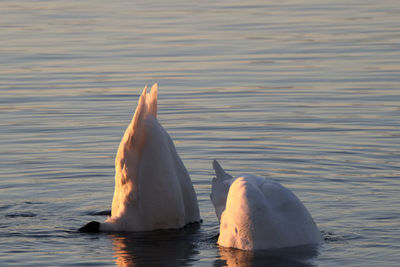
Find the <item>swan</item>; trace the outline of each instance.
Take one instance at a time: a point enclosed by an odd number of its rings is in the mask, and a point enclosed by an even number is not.
[[[184,165],[177,152],[172,140],[166,131],[157,120],[157,84],[154,84],[148,94],[146,85],[139,99],[135,113],[123,136],[119,146],[115,161],[115,189],[112,204],[111,216],[102,223],[92,221],[78,230],[82,232],[115,231],[149,231],[159,229],[175,229],[183,227],[187,224],[200,221],[200,217],[197,199],[190,177]]]
[[[290,190],[279,183],[262,177],[246,174],[239,177],[235,178],[225,172],[218,162],[214,159],[213,164],[216,176],[212,181],[212,192],[210,197],[220,224],[220,234],[218,238],[218,245],[225,247],[230,247],[244,250],[275,249],[301,246],[306,245],[318,245],[322,240],[321,234],[309,212],[298,198]]]

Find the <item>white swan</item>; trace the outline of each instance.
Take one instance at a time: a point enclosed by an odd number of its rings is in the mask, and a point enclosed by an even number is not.
[[[225,172],[215,159],[213,165],[217,177],[212,180],[212,192],[210,196],[215,209],[216,214],[220,222],[220,234],[218,240],[219,245],[225,247],[231,247],[244,250],[269,249],[292,247],[304,245],[318,245],[322,240],[321,235],[309,212],[301,202],[291,191],[280,184],[262,177],[251,175],[243,175],[237,178],[234,178]]]
[[[189,223],[200,221],[200,217],[197,199],[190,177],[184,165],[176,151],[175,147],[169,135],[159,123],[157,119],[157,84],[154,84],[149,94],[146,86],[140,97],[136,111],[131,122],[127,128],[119,146],[115,161],[115,190],[112,205],[111,216],[104,223],[92,222],[81,228],[80,231],[85,232],[110,231],[145,231],[159,229],[181,228]]]

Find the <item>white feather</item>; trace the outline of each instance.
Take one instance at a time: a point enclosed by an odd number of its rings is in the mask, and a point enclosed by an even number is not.
[[[176,150],[171,138],[157,120],[157,83],[151,88],[151,92],[147,94],[147,86],[140,97],[136,111],[131,122],[127,128],[119,146],[115,161],[115,188],[111,216],[99,226],[101,231],[143,231],[159,229],[180,228],[191,222],[196,222],[200,220],[199,210],[196,195],[188,173]]]
[[[218,162],[214,161],[213,165],[216,172],[217,178],[213,178],[211,199],[214,205],[217,216],[220,220],[220,234],[218,240],[218,244],[225,247],[231,247],[246,250],[283,248],[304,245],[318,245],[321,241],[321,235],[309,212],[297,197],[287,188],[278,183],[259,176],[249,175],[243,175],[237,178],[233,178],[224,172]],[[226,199],[224,204],[222,199]]]

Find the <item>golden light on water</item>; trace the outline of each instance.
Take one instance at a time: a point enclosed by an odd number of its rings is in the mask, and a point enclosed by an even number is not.
[[[332,266],[342,265],[393,266],[399,263],[398,244],[399,133],[400,35],[399,5],[397,0],[369,1],[323,1],[319,0],[259,1],[169,1],[164,3],[151,1],[18,1],[4,0],[0,5],[0,265],[89,265],[136,264],[141,260],[150,261],[157,255],[166,262],[169,254],[189,265],[199,263],[208,266],[254,261],[248,254],[219,249],[212,238],[218,234],[218,222],[209,198],[213,174],[211,161],[218,158],[231,174],[251,173],[276,179],[295,192],[311,212],[320,229],[330,237],[315,259],[315,265]],[[192,178],[199,202],[203,223],[197,236],[190,242],[178,234],[180,240],[162,241],[165,246],[158,247],[155,241],[168,237],[102,235],[90,236],[77,234],[76,229],[91,220],[106,220],[105,216],[92,216],[93,212],[109,209],[114,187],[114,159],[121,136],[135,109],[140,89],[157,81],[160,87],[159,121],[171,136]],[[260,264],[270,263],[262,258]]]

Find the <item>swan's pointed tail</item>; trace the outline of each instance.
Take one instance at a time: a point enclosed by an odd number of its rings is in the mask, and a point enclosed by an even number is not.
[[[229,188],[233,178],[231,175],[227,174],[216,160],[214,160],[213,163],[213,167],[215,171],[216,175],[216,178],[213,178],[212,183],[212,191],[210,195],[210,198],[214,206],[216,214],[219,220],[223,211],[225,210],[226,201]]]
[[[137,107],[134,116],[133,115],[132,126],[134,127],[138,125],[140,121],[142,121],[146,116],[150,114],[154,116],[155,117],[157,117],[157,96],[158,86],[156,82],[152,87],[150,93],[147,93],[147,86],[145,86],[139,99]]]
[[[214,159],[213,163],[213,167],[215,171],[216,175],[216,178],[220,180],[232,179],[233,177],[225,172],[216,159],[215,161]]]
[[[112,209],[112,215],[117,216],[122,209],[123,211],[123,205],[119,205],[130,197],[130,201],[136,201],[136,192],[138,189],[138,171],[143,151],[147,141],[146,118],[151,115],[156,117],[157,113],[157,84],[154,84],[151,89],[151,93],[147,93],[148,86],[145,86],[139,99],[137,107],[131,122],[126,129],[119,146],[115,161],[116,177],[116,192],[125,191],[135,193],[119,194],[114,194]],[[123,187],[124,189],[118,189]]]
[[[155,117],[157,117],[157,95],[158,87],[157,83],[156,83],[152,86],[151,91],[147,96],[146,102],[147,110],[147,111]]]

